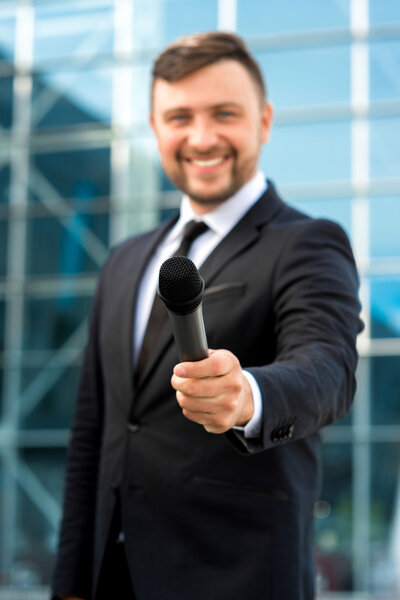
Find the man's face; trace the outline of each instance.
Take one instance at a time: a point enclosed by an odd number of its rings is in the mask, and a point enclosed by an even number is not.
[[[272,121],[272,106],[268,103],[263,103],[255,83],[246,69],[237,61],[225,60],[201,69],[178,81],[170,83],[158,78],[154,84],[152,113],[150,118],[152,127],[156,135],[163,168],[175,186],[190,197],[194,209],[200,214],[211,210],[226,200],[255,175],[262,144],[267,141]]]

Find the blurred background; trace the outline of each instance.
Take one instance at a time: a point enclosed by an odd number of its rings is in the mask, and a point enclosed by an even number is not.
[[[320,599],[400,599],[400,62],[400,1],[394,0],[0,0],[0,599],[46,599],[53,565],[61,509],[66,452],[88,316],[98,273],[110,247],[129,235],[154,227],[179,204],[179,195],[161,172],[154,140],[147,123],[151,62],[164,45],[179,35],[202,30],[233,30],[244,36],[263,69],[277,117],[270,144],[264,150],[261,166],[286,200],[312,215],[329,217],[341,223],[351,240],[359,266],[365,330],[359,341],[358,394],[350,416],[323,432],[324,484],[315,511],[317,582]]]

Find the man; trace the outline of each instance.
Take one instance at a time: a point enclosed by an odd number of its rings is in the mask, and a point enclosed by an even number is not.
[[[340,227],[326,220],[314,220],[285,205],[258,170],[260,152],[270,133],[272,116],[260,70],[240,38],[230,34],[210,33],[184,37],[168,47],[155,63],[153,74],[151,124],[157,138],[162,165],[172,182],[184,193],[180,213],[155,231],[133,238],[114,250],[102,272],[94,307],[70,449],[64,512],[53,590],[58,597],[154,600],[241,600],[255,597],[284,600],[313,599],[312,514],[320,483],[319,429],[345,415],[354,396],[355,340],[360,329],[357,274],[348,241]],[[165,323],[142,365],[145,332],[155,292],[159,266],[178,249],[187,222],[202,220],[208,227],[193,240],[187,254],[199,267],[206,284],[203,307],[210,352],[204,360],[179,364],[169,322]]]

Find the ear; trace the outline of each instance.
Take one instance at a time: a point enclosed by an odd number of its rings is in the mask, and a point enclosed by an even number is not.
[[[266,143],[269,141],[270,133],[272,128],[273,120],[274,113],[273,106],[270,102],[265,102],[262,112],[261,116],[262,136],[262,143]]]
[[[155,131],[155,127],[154,116],[152,112],[150,112],[148,117],[148,121],[150,126],[153,131],[154,133]]]

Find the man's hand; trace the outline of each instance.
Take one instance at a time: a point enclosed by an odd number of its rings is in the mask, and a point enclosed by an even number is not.
[[[221,434],[235,426],[245,426],[251,418],[254,410],[251,389],[249,384],[242,372],[241,365],[235,355],[226,350],[210,350],[209,357],[203,360],[195,362],[186,362],[176,365],[171,381],[172,386],[176,391],[177,400],[185,417],[202,425],[210,433]]]

